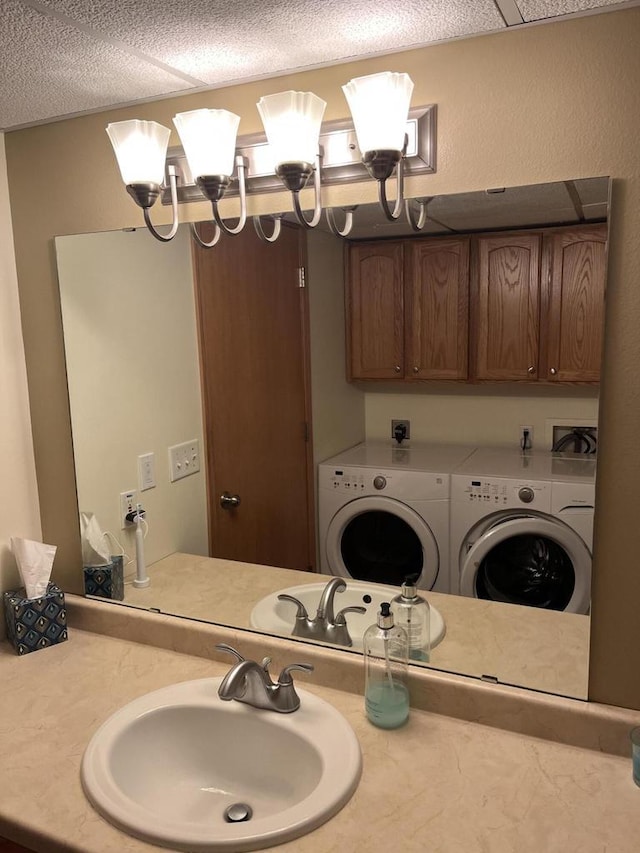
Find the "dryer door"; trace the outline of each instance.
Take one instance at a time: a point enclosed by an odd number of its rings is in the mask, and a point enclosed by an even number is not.
[[[508,515],[490,525],[474,540],[472,535],[468,540],[468,551],[462,554],[460,586],[462,595],[559,611],[587,614],[590,602],[591,554],[578,534],[562,522],[545,516]]]
[[[425,520],[409,506],[386,496],[366,496],[352,501],[340,508],[329,524],[325,544],[329,567],[332,574],[347,578],[400,586],[407,575],[418,574],[417,585],[423,589],[431,589],[436,581],[439,569],[439,554],[435,537]]]

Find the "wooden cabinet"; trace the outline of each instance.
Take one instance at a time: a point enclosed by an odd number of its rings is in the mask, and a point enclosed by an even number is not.
[[[429,380],[598,383],[603,334],[607,225],[601,224],[441,238],[410,238],[400,241],[356,243],[348,247],[347,278],[347,346],[349,378],[357,380],[400,380],[404,382]]]
[[[352,379],[463,379],[467,376],[469,237],[352,244],[348,251],[347,294],[347,335],[348,369]]]
[[[599,225],[557,230],[545,236],[543,281],[548,282],[547,309],[545,313],[541,346],[540,379],[558,382],[599,382],[603,339],[606,274],[606,251],[607,225]]]
[[[480,235],[475,238],[472,298],[472,377],[477,380],[492,380],[556,382],[599,382],[604,313],[604,297],[606,270],[606,224],[505,234]]]

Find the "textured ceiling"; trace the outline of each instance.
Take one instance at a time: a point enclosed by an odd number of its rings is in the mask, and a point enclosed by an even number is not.
[[[635,4],[603,0],[355,0],[170,0],[0,0],[0,130],[186,91],[270,76],[283,72],[497,30],[513,25],[596,9]]]

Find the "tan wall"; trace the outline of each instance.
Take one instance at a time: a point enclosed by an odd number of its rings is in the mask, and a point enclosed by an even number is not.
[[[204,454],[199,362],[189,228],[183,225],[175,239],[161,249],[145,228],[130,232],[116,231],[56,238],[56,251],[61,296],[79,509],[95,513],[102,529],[113,533],[133,560],[135,527],[121,530],[119,494],[133,488],[147,513],[148,531],[144,541],[145,560],[148,565],[176,551],[208,555],[208,547],[204,463],[198,473],[171,484],[168,460],[168,447],[197,438]],[[137,464],[138,454],[155,453],[155,488],[140,491]],[[120,553],[116,546],[110,553]]]
[[[260,130],[254,104],[260,95],[288,88],[311,89],[328,101],[326,120],[345,117],[347,110],[339,85],[355,75],[386,69],[408,71],[416,83],[413,104],[438,103],[438,173],[409,181],[409,194],[437,194],[609,174],[615,181],[610,253],[609,297],[601,403],[599,484],[594,568],[590,698],[640,709],[640,622],[635,614],[640,595],[640,573],[637,569],[637,518],[633,499],[640,479],[640,455],[627,452],[637,446],[637,424],[640,405],[640,159],[637,148],[640,137],[640,9],[632,9],[438,45],[397,55],[384,57],[76,119],[8,134],[7,152],[36,453],[45,537],[59,542],[69,568],[68,585],[73,583],[76,559],[75,500],[52,239],[57,234],[110,229],[140,223],[140,216],[121,186],[104,129],[106,121],[136,116],[156,119],[168,125],[174,112],[203,105],[231,107],[242,114],[241,134]],[[329,203],[375,201],[375,187],[363,183],[327,193]],[[280,195],[263,198],[260,210],[280,210],[285,203]]]
[[[26,370],[20,319],[20,313],[6,172],[4,136],[0,133],[0,410],[0,457],[2,461],[2,472],[0,476],[0,591],[20,587],[19,577],[10,547],[10,537],[15,536],[39,540],[41,536],[35,465],[31,433]],[[0,638],[4,636],[5,628],[4,615],[0,612]]]

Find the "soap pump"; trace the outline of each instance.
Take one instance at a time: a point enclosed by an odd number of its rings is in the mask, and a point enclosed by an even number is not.
[[[394,624],[394,618],[388,602],[382,602],[377,618],[377,623],[366,630],[363,637],[363,647],[365,666],[365,709],[369,721],[380,728],[394,729],[404,724],[409,716],[409,694],[407,683],[408,638],[406,630]]]
[[[391,601],[397,615],[397,624],[406,630],[409,642],[409,660],[428,662],[430,658],[430,607],[427,601],[418,594],[416,585],[417,575],[411,575],[406,577],[401,589],[401,593]]]

